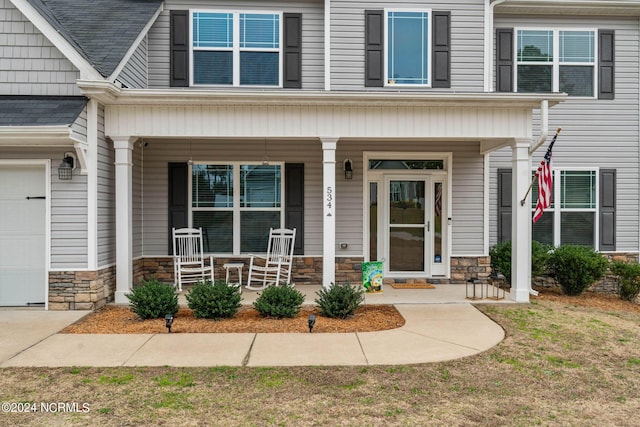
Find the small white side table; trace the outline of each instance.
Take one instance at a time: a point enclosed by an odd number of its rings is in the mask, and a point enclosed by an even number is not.
[[[245,263],[227,263],[223,264],[224,269],[225,267],[226,272],[226,276],[225,281],[229,284],[230,269],[237,269],[238,279],[237,285],[239,288],[242,284],[242,271],[244,264]]]

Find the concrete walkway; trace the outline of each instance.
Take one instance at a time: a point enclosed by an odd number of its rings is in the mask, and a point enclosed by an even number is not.
[[[498,344],[505,337],[502,328],[476,309],[465,296],[465,288],[461,285],[441,285],[434,289],[386,289],[380,294],[366,294],[366,304],[394,304],[406,321],[405,325],[396,329],[378,332],[352,333],[287,333],[257,334],[247,333],[227,334],[61,334],[56,332],[83,316],[88,312],[52,312],[28,310],[0,310],[0,367],[33,366],[91,366],[102,367],[125,366],[286,366],[321,365],[395,365],[434,362],[461,358],[482,352]],[[320,287],[299,286],[306,295],[306,303],[312,304]],[[259,293],[243,290],[244,304],[250,304]],[[475,302],[497,302],[490,300],[479,300]],[[509,302],[508,298],[498,302]]]

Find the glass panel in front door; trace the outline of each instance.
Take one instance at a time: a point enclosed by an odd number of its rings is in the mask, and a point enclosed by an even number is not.
[[[390,180],[389,185],[389,196],[388,200],[389,206],[389,271],[425,271],[425,228],[426,223],[425,212],[425,180]]]

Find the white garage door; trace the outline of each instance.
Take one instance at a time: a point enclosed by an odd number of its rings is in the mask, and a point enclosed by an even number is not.
[[[45,251],[46,235],[46,194],[45,167],[36,165],[0,165],[0,306],[22,306],[45,303],[46,283],[45,268],[46,256]]]

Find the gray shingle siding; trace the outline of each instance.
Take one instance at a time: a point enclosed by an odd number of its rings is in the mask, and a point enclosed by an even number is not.
[[[79,76],[79,72],[65,56],[30,22],[26,18],[9,0],[0,0],[0,94],[11,95],[81,95],[75,83]]]

